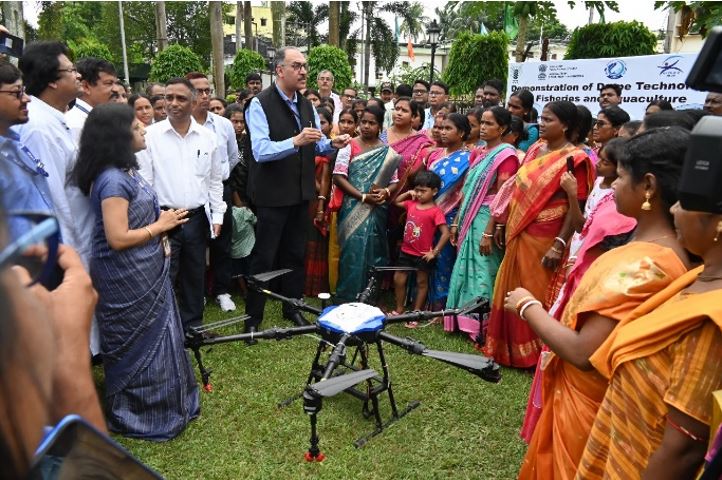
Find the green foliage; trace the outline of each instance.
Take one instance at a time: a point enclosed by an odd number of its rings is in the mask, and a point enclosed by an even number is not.
[[[455,40],[450,51],[448,65],[442,76],[443,80],[448,84],[453,95],[463,95],[473,91],[479,85],[486,80],[494,78],[502,79],[506,78],[508,69],[508,58],[507,54],[508,38],[503,32],[492,32],[488,35],[472,34],[463,31]]]
[[[430,77],[430,63],[425,63],[420,66],[421,67],[413,68],[407,65],[402,65],[397,71],[397,73],[391,76],[390,80],[394,85],[405,84],[412,85],[418,79],[428,81]],[[434,68],[434,78],[437,79],[441,77],[438,69]]]
[[[286,26],[292,38],[297,38],[296,45],[300,45],[305,44],[309,49],[313,47],[318,46],[321,42],[318,34],[319,26],[321,23],[328,19],[328,5],[324,3],[314,6],[313,2],[307,1],[292,1],[287,7],[287,11]]]
[[[241,88],[245,85],[245,77],[250,73],[263,71],[266,67],[266,62],[262,56],[258,53],[244,48],[238,51],[231,66],[227,70],[230,80],[231,87],[236,89]]]
[[[620,57],[655,54],[656,36],[645,26],[641,23],[636,21],[628,22],[620,21],[606,24],[592,24],[577,28],[573,32],[566,52],[565,59]]]
[[[372,51],[376,64],[377,71],[385,71],[387,75],[392,71],[398,58],[398,45],[394,38],[394,34],[384,20],[379,17],[373,17],[371,33],[371,45]]]
[[[92,38],[84,38],[79,42],[69,41],[68,46],[73,53],[73,57],[76,61],[81,58],[88,57],[92,57],[104,59],[113,62],[113,56],[108,47],[97,40]]]
[[[656,1],[654,7],[655,9],[671,7],[675,13],[681,12],[681,24],[678,28],[678,33],[680,37],[693,33],[700,33],[704,38],[712,27],[722,24],[722,3],[710,1],[672,1],[668,2]]]
[[[151,67],[149,79],[154,82],[165,82],[171,78],[185,76],[188,72],[195,71],[204,71],[200,58],[193,51],[186,47],[176,44],[171,45],[157,56]]]
[[[353,73],[348,61],[347,53],[339,48],[328,45],[320,45],[320,46],[312,48],[308,56],[309,71],[308,72],[308,84],[309,88],[317,89],[316,79],[319,72],[326,69],[331,71],[334,76],[334,87],[338,92],[352,84]]]

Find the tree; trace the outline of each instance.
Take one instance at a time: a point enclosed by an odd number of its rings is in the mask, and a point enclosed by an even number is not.
[[[384,6],[384,10],[388,11],[401,18],[401,23],[399,26],[399,33],[405,38],[411,38],[415,42],[420,38],[425,38],[425,24],[430,20],[423,15],[424,11],[423,5],[418,2],[393,2]]]
[[[597,58],[634,56],[654,54],[656,45],[656,36],[645,26],[638,21],[626,22],[621,21],[607,24],[592,24],[577,28],[573,32],[564,59]]]
[[[475,34],[464,32],[459,34],[453,44],[449,53],[449,59],[447,67],[442,75],[443,80],[448,84],[452,94],[459,95],[468,94],[484,81],[493,78],[506,78],[508,70],[508,60],[507,49],[509,40],[505,33],[493,31],[487,35]]]
[[[167,23],[167,19],[165,5],[165,1],[155,1],[155,11],[154,9],[155,17],[157,44],[158,51],[162,51],[168,46]]]
[[[339,47],[340,45],[339,32],[340,10],[340,1],[329,1],[329,37],[328,41],[329,45]]]
[[[277,48],[285,47],[285,21],[286,11],[285,2],[273,0],[275,1],[271,1],[272,23],[273,27],[273,45]]]
[[[689,2],[681,1],[673,1],[667,2],[657,1],[655,4],[655,9],[671,9],[675,13],[681,12],[681,24],[678,29],[679,37],[681,38],[693,32],[699,32],[704,38],[711,28],[718,25],[722,25],[722,3],[709,1],[693,1]]]
[[[243,18],[244,26],[245,48],[255,50],[255,46],[253,41],[252,20],[252,7],[250,1],[243,1]]]
[[[201,60],[198,55],[188,48],[177,44],[172,44],[162,52],[158,54],[151,67],[150,76],[151,81],[164,83],[174,77],[182,77],[187,73],[193,71],[198,71],[203,72],[204,70]]]
[[[101,58],[113,62],[113,56],[109,48],[105,45],[94,39],[85,38],[79,42],[71,41],[68,42],[68,46],[72,53],[73,57],[76,61],[81,58],[90,57]]]
[[[331,71],[334,76],[334,86],[336,90],[341,91],[352,84],[353,74],[345,52],[337,47],[326,45],[321,45],[311,49],[308,55],[308,62],[309,66],[308,77],[309,88],[317,89],[316,79],[319,72],[326,69]]]
[[[224,67],[223,36],[223,6],[221,1],[210,1],[209,6],[211,39],[212,41],[212,69],[216,96],[225,97]]]
[[[244,87],[245,83],[245,79],[248,74],[261,71],[265,69],[266,63],[264,59],[259,53],[249,49],[241,49],[236,55],[232,64],[228,69],[228,73],[230,81],[231,87],[236,89]]]
[[[305,37],[307,40],[306,44],[309,50],[321,43],[318,33],[319,27],[321,23],[328,19],[329,12],[329,8],[327,4],[314,4],[309,1],[292,1],[287,8],[287,21],[297,36]],[[303,35],[298,34],[302,31]]]
[[[423,63],[420,67],[412,68],[407,65],[403,65],[398,69],[396,73],[390,76],[389,79],[394,85],[404,84],[413,85],[417,79],[426,79],[430,78],[430,63]],[[437,68],[434,68],[434,78],[442,78]]]
[[[585,9],[589,10],[590,14],[590,19],[589,23],[592,23],[593,14],[596,10],[599,16],[599,23],[606,23],[605,14],[605,10],[608,8],[615,12],[619,12],[619,8],[616,1],[585,1],[583,2]],[[569,5],[573,8],[577,5],[575,1],[568,1]]]

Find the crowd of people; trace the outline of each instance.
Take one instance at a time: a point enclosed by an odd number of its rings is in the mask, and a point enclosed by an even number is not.
[[[454,104],[443,81],[380,86],[380,97],[361,98],[353,87],[335,93],[333,72],[324,69],[317,76],[318,91],[307,87],[308,64],[301,50],[286,46],[277,53],[273,84],[263,88],[261,77],[252,73],[233,102],[213,96],[207,76],[193,71],[130,96],[110,62],[89,57],[72,62],[67,48],[59,42],[36,42],[27,46],[17,66],[0,62],[0,159],[5,252],[36,242],[45,217],[57,220],[57,232],[45,232],[40,250],[54,267],[34,276],[28,268],[2,269],[2,332],[21,332],[21,349],[4,349],[3,374],[10,364],[38,358],[31,370],[14,374],[12,381],[26,382],[36,403],[18,405],[4,373],[0,447],[9,454],[8,472],[23,471],[38,440],[34,427],[12,423],[26,408],[37,409],[32,423],[53,424],[60,414],[78,410],[100,429],[149,440],[173,439],[200,412],[199,391],[184,344],[184,332],[202,325],[206,297],[213,298],[224,312],[236,311],[233,290],[245,298],[245,332],[255,332],[263,324],[265,296],[233,278],[283,268],[291,269],[277,284],[277,292],[292,299],[332,292],[337,303],[354,301],[367,283],[371,267],[394,265],[413,268],[382,279],[382,287],[395,293],[388,312],[459,307],[478,297],[489,300],[490,312],[430,320],[468,337],[476,348],[503,366],[535,370],[521,435],[529,445],[519,478],[690,478],[702,465],[710,436],[711,392],[722,387],[722,313],[718,299],[722,284],[722,214],[687,211],[677,201],[677,188],[693,126],[705,115],[722,115],[722,94],[709,93],[703,110],[677,111],[666,101],[651,102],[642,121],[632,121],[622,102],[621,87],[612,83],[600,89],[598,113],[567,101],[551,101],[537,111],[531,91],[517,90],[503,103],[503,81],[490,78],[476,90],[472,107]],[[105,414],[101,411],[90,374],[90,357],[103,364]],[[58,353],[69,357],[76,379],[62,366],[42,370]],[[309,322],[296,308],[284,304],[283,316],[298,326]],[[50,330],[63,348],[48,348]],[[17,255],[3,259],[3,268],[17,262]],[[44,316],[44,326],[30,325],[35,316]],[[62,245],[53,249],[51,235]]]

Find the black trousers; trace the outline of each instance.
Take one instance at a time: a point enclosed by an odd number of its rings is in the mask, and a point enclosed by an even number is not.
[[[232,215],[231,192],[231,188],[224,183],[223,199],[226,203],[227,209],[223,219],[223,225],[220,235],[216,238],[211,240],[209,245],[210,261],[210,267],[213,277],[212,296],[229,293],[232,274],[231,243],[232,237],[232,225],[233,219]]]
[[[278,293],[291,298],[302,298],[305,278],[305,256],[308,218],[308,201],[303,203],[287,207],[257,207],[256,241],[251,257],[250,274],[255,274],[278,269],[290,269],[293,271],[280,277]],[[250,289],[246,301],[246,314],[252,318],[245,323],[247,327],[253,326],[258,327],[262,321],[266,298],[265,296]],[[292,312],[291,308],[284,304],[283,310],[286,315]]]
[[[206,252],[209,234],[209,224],[205,213],[201,210],[191,216],[188,222],[170,231],[169,236],[171,248],[171,259],[170,276],[174,285],[180,313],[184,329],[202,324],[204,308],[204,295]]]

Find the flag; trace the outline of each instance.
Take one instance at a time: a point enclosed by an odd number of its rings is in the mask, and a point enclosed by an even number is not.
[[[518,24],[516,18],[513,13],[513,5],[506,3],[504,7],[504,30],[507,36],[511,39],[515,39],[518,33]]]
[[[410,59],[410,60],[414,61],[415,57],[413,47],[413,43],[411,37],[408,38],[407,49],[407,54]]]

